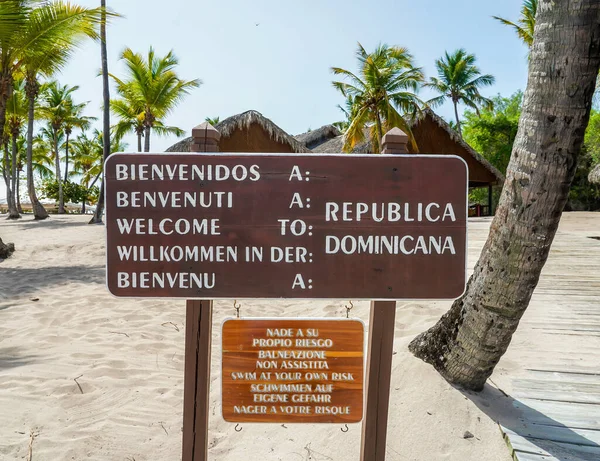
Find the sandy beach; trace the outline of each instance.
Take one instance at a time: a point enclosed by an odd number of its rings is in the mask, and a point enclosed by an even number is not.
[[[29,216],[15,223],[0,219],[0,237],[6,242],[14,242],[17,250],[12,258],[0,263],[0,461],[27,460],[30,444],[35,460],[180,460],[181,442],[185,316],[184,301],[116,299],[109,294],[104,283],[104,226],[87,226],[88,216],[52,216],[48,221],[34,222]],[[449,306],[449,302],[398,302],[389,424],[387,460],[509,461],[510,456],[497,423],[480,409],[497,403],[499,393],[487,393],[482,396],[469,395],[448,385],[431,367],[414,358],[407,350],[408,341],[439,319]],[[220,405],[220,327],[222,320],[234,314],[233,302],[218,301],[214,310],[211,392],[210,458],[219,461],[248,460],[358,460],[361,425],[352,425],[346,434],[339,425],[243,425],[240,433],[222,419]],[[241,301],[242,317],[342,317],[347,299],[334,302],[312,301]],[[512,378],[520,373],[525,361],[516,349],[530,341],[518,332],[510,351],[500,363],[491,380],[508,392]],[[557,240],[565,233],[594,233],[600,225],[600,214],[575,213],[565,215]],[[477,219],[469,221],[469,267],[474,265],[487,235],[490,219]],[[357,301],[351,315],[368,323],[369,304]],[[464,439],[465,430],[475,437]]]

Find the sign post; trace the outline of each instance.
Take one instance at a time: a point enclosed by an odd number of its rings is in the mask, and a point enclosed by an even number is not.
[[[186,327],[184,377],[183,427],[182,444],[182,461],[208,461],[208,431],[210,380],[212,332],[212,314],[213,304],[212,300],[186,300]],[[220,135],[218,131],[208,123],[205,122],[192,130],[192,137],[191,152],[218,152]]]
[[[395,330],[396,301],[371,301],[367,358],[366,414],[362,427],[361,452],[360,461],[385,461],[391,376]],[[393,128],[382,138],[382,154],[407,154],[408,136],[398,128]]]

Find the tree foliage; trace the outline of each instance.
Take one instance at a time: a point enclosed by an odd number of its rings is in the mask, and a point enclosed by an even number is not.
[[[395,126],[407,133],[412,142],[411,130],[403,115],[408,114],[414,115],[421,110],[423,103],[416,95],[424,79],[422,69],[415,66],[413,57],[406,48],[381,44],[372,53],[368,53],[359,42],[356,54],[360,71],[356,74],[348,70],[337,67],[331,69],[334,74],[344,77],[346,81],[333,81],[333,86],[346,98],[346,102],[351,101],[351,106],[346,112],[349,124],[345,133],[344,151],[351,152],[354,147],[366,139],[366,131],[370,131],[370,135],[374,152],[380,152],[381,141],[384,133]]]
[[[446,52],[443,58],[436,60],[437,77],[433,77],[424,85],[441,94],[427,102],[433,107],[443,104],[447,98],[451,100],[454,107],[457,129],[462,138],[461,123],[458,112],[458,104],[462,103],[468,107],[474,109],[479,115],[479,108],[483,107],[492,110],[493,102],[480,94],[480,88],[491,85],[495,82],[495,78],[489,74],[482,75],[480,69],[475,65],[476,61],[475,55],[467,53],[465,49],[460,49],[450,54]]]
[[[85,185],[70,181],[61,181],[62,183],[63,195],[66,202],[71,203],[82,203],[84,200],[89,203],[94,203],[97,201],[99,193],[99,189],[96,185],[88,189]],[[49,199],[55,200],[59,200],[59,184],[55,178],[44,182],[41,189],[43,196]]]
[[[480,111],[479,115],[473,111],[464,112],[463,133],[465,141],[481,154],[501,172],[505,175],[517,131],[523,97],[523,93],[519,91],[508,97],[503,97],[499,95],[491,99],[494,107],[487,107]]]
[[[521,40],[529,47],[531,47],[533,43],[533,36],[538,5],[538,0],[524,0],[521,12],[520,18],[515,22],[496,16],[493,16],[493,18],[508,26],[513,28]]]
[[[150,135],[152,130],[160,134],[175,134],[180,136],[184,133],[180,128],[167,126],[162,121],[183,99],[193,89],[199,87],[202,82],[198,79],[187,81],[180,78],[175,71],[179,61],[172,51],[163,57],[157,56],[152,46],[146,57],[127,48],[122,52],[121,57],[126,66],[126,77],[122,79],[110,74],[117,85],[116,89],[121,101],[125,102],[120,106],[111,103],[114,112],[122,120],[117,126],[117,132],[134,131],[140,137],[140,128],[143,127],[144,139],[144,151],[148,152],[150,148]]]

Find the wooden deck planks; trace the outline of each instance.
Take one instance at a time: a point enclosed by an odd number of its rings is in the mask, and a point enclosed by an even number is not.
[[[590,239],[583,230],[563,232],[559,230],[548,261],[528,310],[522,321],[518,334],[525,340],[515,346],[520,362],[526,364],[524,374],[512,380],[513,405],[519,416],[517,422],[501,428],[515,461],[600,461],[600,242]]]

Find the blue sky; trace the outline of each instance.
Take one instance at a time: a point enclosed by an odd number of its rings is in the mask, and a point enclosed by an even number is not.
[[[497,83],[483,92],[487,95],[510,94],[525,87],[527,67],[526,49],[513,32],[490,17],[496,15],[517,20],[522,0],[419,0],[373,0],[369,2],[330,0],[301,0],[293,2],[282,0],[235,0],[208,2],[201,0],[107,0],[108,5],[125,17],[113,21],[108,30],[109,71],[119,76],[123,75],[123,65],[117,60],[124,47],[145,53],[151,45],[162,55],[173,49],[180,60],[179,75],[186,79],[200,78],[204,82],[167,118],[167,123],[188,131],[207,117],[225,117],[251,109],[257,110],[293,135],[343,118],[336,106],[344,100],[332,87],[331,65],[354,70],[356,42],[360,41],[368,51],[380,42],[407,47],[428,77],[435,75],[434,61],[444,53],[462,47],[476,55],[482,72],[494,74]],[[101,91],[99,45],[89,43],[76,53],[72,61],[57,78],[63,83],[81,86],[75,97],[80,101],[90,101],[86,114],[100,117]],[[152,150],[161,152],[177,139],[153,137]],[[453,117],[452,107],[448,104],[436,110],[445,118]],[[96,6],[99,0],[78,0],[81,5]],[[135,138],[128,138],[130,150],[136,149]],[[420,95],[426,99],[433,95],[424,90]],[[1,186],[0,198],[6,194]]]

